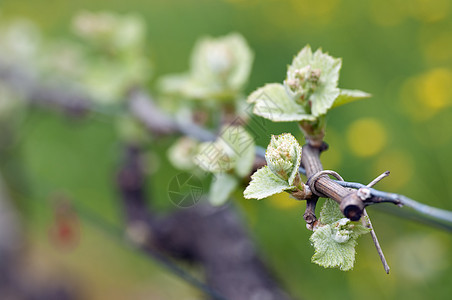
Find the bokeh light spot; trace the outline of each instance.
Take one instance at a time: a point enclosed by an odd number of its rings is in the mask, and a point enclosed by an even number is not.
[[[441,109],[448,106],[452,105],[452,73],[450,70],[443,68],[439,68],[431,71],[427,73],[420,78],[419,85],[417,91],[419,99],[424,102],[425,105],[434,109]]]
[[[372,0],[370,4],[370,14],[373,21],[378,25],[384,27],[390,27],[398,25],[405,19],[406,15],[405,3],[401,0],[396,1],[388,0]]]
[[[401,277],[408,281],[423,282],[427,280],[431,280],[447,267],[449,261],[446,248],[442,241],[434,235],[420,234],[403,237],[396,241],[391,252],[393,259],[394,268],[393,269]]]
[[[402,86],[400,92],[400,99],[404,112],[408,113],[415,121],[424,121],[436,115],[441,110],[452,105],[452,74],[451,70],[444,68],[437,68],[420,75],[407,79]]]
[[[381,182],[381,186],[388,190],[396,190],[400,188],[404,185],[410,180],[413,175],[414,171],[414,167],[413,160],[411,156],[408,152],[398,150],[394,150],[387,153],[382,154],[378,159],[374,168],[372,168],[372,172],[371,176],[374,176],[387,170],[388,170],[392,173],[389,178]]]
[[[438,33],[435,27],[435,30],[428,30],[423,34],[421,35],[420,42],[420,46],[422,49],[425,57],[428,62],[437,63],[441,63],[449,61],[452,59],[452,31],[447,31]]]
[[[386,144],[387,138],[385,129],[381,123],[381,122],[373,118],[363,118],[356,121],[350,125],[347,131],[347,141],[349,147],[355,155],[362,157],[369,157],[378,154]]]
[[[275,195],[274,195],[269,198],[271,204],[275,207],[279,209],[291,209],[299,205],[299,201],[292,198],[286,193],[280,193]]]
[[[408,1],[407,4],[410,9],[411,7],[411,12],[412,16],[419,20],[427,23],[436,22],[440,21],[447,17],[450,11],[451,4],[450,0],[416,0],[414,1]]]

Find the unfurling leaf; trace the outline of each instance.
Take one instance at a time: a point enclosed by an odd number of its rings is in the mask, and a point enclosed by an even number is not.
[[[294,182],[298,172],[301,159],[302,148],[291,134],[287,133],[276,137],[272,136],[271,141],[267,149],[265,157],[268,165],[256,171],[251,177],[251,181],[244,192],[245,198],[249,199],[253,198],[258,199],[262,199],[275,194],[288,190],[295,190]]]
[[[320,222],[323,224],[330,224],[335,222],[343,218],[344,218],[344,216],[341,211],[339,205],[334,201],[330,199],[327,199],[322,207],[320,214]]]
[[[254,103],[253,113],[264,118],[277,122],[307,120],[313,120],[316,119],[307,112],[304,107],[299,105],[292,100],[287,93],[284,85],[277,83],[270,83],[258,89],[251,94],[247,100],[250,103]]]
[[[370,229],[360,224],[343,217],[338,204],[331,199],[327,199],[322,208],[320,220],[320,225],[314,231],[310,239],[315,249],[315,253],[312,258],[313,262],[326,268],[338,267],[343,271],[347,271],[353,269],[355,258],[355,247],[357,244],[357,238],[361,235],[370,232]]]
[[[234,173],[241,177],[247,176],[250,172],[254,161],[255,151],[255,145],[253,137],[241,126],[229,126],[224,128],[217,140],[213,142],[205,142],[200,145],[198,153],[194,159],[196,164],[204,170],[208,172],[214,173],[234,171]]]
[[[182,170],[192,170],[196,166],[194,161],[198,151],[198,142],[188,137],[181,137],[168,149],[167,154],[168,159],[173,165],[175,167]]]
[[[208,172],[215,174],[210,190],[210,200],[213,205],[223,205],[238,185],[239,180],[247,176],[251,171],[255,156],[255,145],[253,137],[241,126],[229,126],[224,128],[216,141],[203,143],[198,148],[198,152],[193,161],[202,169]]]
[[[221,132],[221,136],[218,140],[219,145],[225,149],[229,156],[233,158],[234,163],[232,167],[237,175],[241,178],[249,175],[251,171],[254,162],[255,154],[255,145],[253,137],[241,126],[228,126]]]
[[[351,90],[341,89],[339,95],[334,102],[332,108],[334,108],[351,102],[371,97],[371,95],[365,92],[357,90]]]
[[[83,44],[77,45],[63,43],[52,47],[52,54],[45,64],[50,72],[58,70],[69,76],[76,76],[72,79],[82,84],[85,91],[89,93],[92,100],[104,104],[113,104],[124,100],[126,94],[132,86],[142,86],[149,80],[152,69],[149,59],[144,51],[144,47],[146,36],[146,25],[144,19],[135,14],[122,15],[108,12],[91,12],[86,11],[79,13],[73,20],[73,31],[83,40]],[[95,55],[90,55],[92,51]]]
[[[349,238],[344,242],[338,242],[335,238],[338,233],[338,231],[334,229],[332,225],[327,224],[321,227],[317,228],[309,240],[313,243],[316,251],[311,260],[315,263],[326,268],[338,267],[344,271],[350,270],[353,268],[355,257],[355,252],[356,240],[350,239]]]
[[[255,104],[253,112],[258,115],[276,122],[293,121],[314,121],[324,115],[333,107],[347,103],[357,99],[368,97],[369,95],[361,91],[339,90],[338,85],[339,73],[342,63],[340,58],[334,58],[323,52],[319,49],[313,53],[310,47],[306,45],[297,55],[288,68],[287,75],[283,85],[276,83],[268,84],[254,91],[248,98],[248,102]]]
[[[223,205],[228,199],[232,192],[234,191],[238,184],[238,179],[234,176],[230,174],[224,173],[220,173],[215,175],[215,177],[212,182],[209,192],[209,200],[212,205],[217,206]]]
[[[284,83],[296,102],[304,106],[311,106],[311,114],[315,117],[325,114],[332,105],[334,101],[339,94],[339,90],[337,87],[342,60],[334,58],[318,49],[314,54],[309,46],[305,46],[294,59],[287,72],[287,78]]]
[[[236,91],[242,89],[247,81],[250,73],[253,59],[253,54],[243,36],[237,33],[233,33],[219,38],[205,37],[198,41],[193,51],[191,59],[191,76],[195,81],[209,85],[214,85],[223,88],[230,89]]]
[[[275,194],[280,193],[288,189],[295,188],[289,185],[288,182],[280,178],[271,171],[268,166],[266,166],[256,171],[251,177],[251,180],[244,192],[244,197],[247,199],[263,199]]]
[[[283,134],[276,137],[272,135],[270,144],[267,149],[265,157],[269,168],[275,175],[288,182],[289,186],[293,184],[296,175],[298,171],[301,160],[302,149],[293,135],[289,134]]]
[[[197,42],[191,56],[190,69],[187,73],[166,76],[161,79],[159,83],[160,88],[165,94],[176,95],[186,99],[193,100],[234,101],[242,95],[244,86],[247,82],[249,77],[254,56],[246,41],[243,36],[237,33],[232,33],[225,36],[216,38],[210,37],[204,37]]]

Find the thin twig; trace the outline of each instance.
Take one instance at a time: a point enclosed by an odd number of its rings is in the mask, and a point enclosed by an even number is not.
[[[416,201],[403,195],[398,194],[394,193],[383,192],[372,188],[368,188],[372,196],[371,198],[365,201],[366,205],[370,205],[385,202],[393,203],[399,206],[407,206],[424,215],[439,220],[446,222],[452,225],[452,212],[427,205]],[[340,185],[344,187],[358,189],[363,188],[367,188],[367,186],[363,184],[354,182],[347,182],[335,181]]]
[[[390,175],[390,172],[388,171],[386,171],[380,175],[367,185],[367,187],[373,187],[373,186],[384,178]]]
[[[384,267],[386,274],[390,274],[389,273],[390,268],[385,258],[384,254],[380,245],[372,224],[369,216],[368,215],[366,210],[364,209],[363,213],[367,223],[367,227],[371,229],[371,231],[370,233],[375,246],[380,257],[382,263]]]
[[[390,268],[385,258],[383,251],[379,242],[375,231],[372,224],[369,216],[366,210],[364,208],[363,213],[366,219],[368,227],[368,228],[372,229],[370,233],[375,246],[380,258],[386,273],[386,274],[390,274],[389,273]],[[386,177],[390,175],[389,171],[386,171],[375,179],[370,183],[367,186],[369,189],[381,180]]]

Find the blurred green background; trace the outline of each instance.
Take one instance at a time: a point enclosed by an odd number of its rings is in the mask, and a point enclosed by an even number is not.
[[[336,109],[329,114],[326,139],[331,148],[322,157],[325,169],[337,170],[346,180],[367,183],[385,170],[391,170],[391,176],[378,185],[379,189],[403,194],[430,205],[452,210],[452,52],[452,2],[448,0],[371,0],[367,1],[333,0],[312,1],[240,0],[157,0],[101,1],[3,0],[0,4],[0,17],[4,20],[20,17],[34,21],[50,39],[69,35],[71,17],[80,10],[132,12],[142,15],[147,22],[149,51],[155,71],[150,89],[160,75],[187,70],[192,45],[202,35],[223,35],[233,31],[243,34],[256,54],[248,92],[268,82],[281,82],[292,57],[304,46],[321,47],[335,57],[343,57],[340,87],[359,89],[373,94],[372,98]],[[54,200],[63,194],[93,213],[117,225],[121,224],[122,216],[115,192],[114,177],[121,155],[113,122],[106,116],[90,117],[87,121],[72,120],[44,111],[35,111],[28,114],[21,128],[19,141],[11,146],[1,165],[20,208],[29,238],[29,263],[37,273],[70,276],[77,284],[86,299],[198,299],[202,296],[158,264],[142,256],[97,226],[80,219],[80,238],[76,246],[65,250],[56,246],[48,236],[54,225]],[[244,216],[260,250],[283,285],[297,299],[448,299],[452,293],[452,237],[449,232],[389,212],[389,208],[372,207],[368,210],[391,268],[390,276],[385,274],[370,237],[361,238],[354,270],[349,272],[321,268],[310,262],[313,251],[303,219],[304,206],[284,194],[264,201],[240,200]],[[150,184],[158,208],[162,210],[176,209],[169,203],[166,188],[170,179],[179,172],[169,165],[164,151],[174,140],[166,139],[157,144],[159,156],[150,157],[158,174]],[[267,135],[258,137],[257,142],[266,147],[270,135],[289,131],[301,137],[294,125],[268,123]]]

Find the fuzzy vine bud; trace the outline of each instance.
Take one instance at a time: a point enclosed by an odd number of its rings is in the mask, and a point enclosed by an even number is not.
[[[304,103],[311,95],[316,89],[319,83],[321,73],[321,69],[313,69],[310,64],[306,66],[298,69],[293,70],[289,70],[288,75],[288,79],[286,80],[286,84],[291,90],[291,91],[296,94],[300,96],[296,98],[298,102]]]
[[[338,221],[335,224],[333,228],[333,232],[335,232],[333,235],[333,239],[338,243],[343,243],[347,242],[350,238],[351,232],[352,231],[347,229],[350,229],[348,228],[354,225],[350,224],[350,220],[346,218],[343,218]]]
[[[327,199],[324,204],[320,213],[320,217],[318,226],[314,228],[314,232],[310,239],[315,249],[315,253],[312,259],[313,262],[324,267],[338,267],[344,271],[352,270],[355,260],[355,248],[357,244],[357,239],[359,236],[370,232],[370,229],[359,223],[354,223],[349,219],[344,217],[337,203],[333,200]]]
[[[208,67],[211,71],[213,73],[219,76],[227,76],[229,72],[233,69],[235,61],[234,60],[233,54],[229,48],[225,44],[219,43],[210,43],[206,45],[206,51],[207,53],[206,60]]]
[[[290,134],[284,134],[277,137],[272,136],[271,141],[267,149],[266,156],[267,164],[271,171],[280,178],[292,184],[298,171],[301,155],[301,147],[298,143],[296,139]]]

